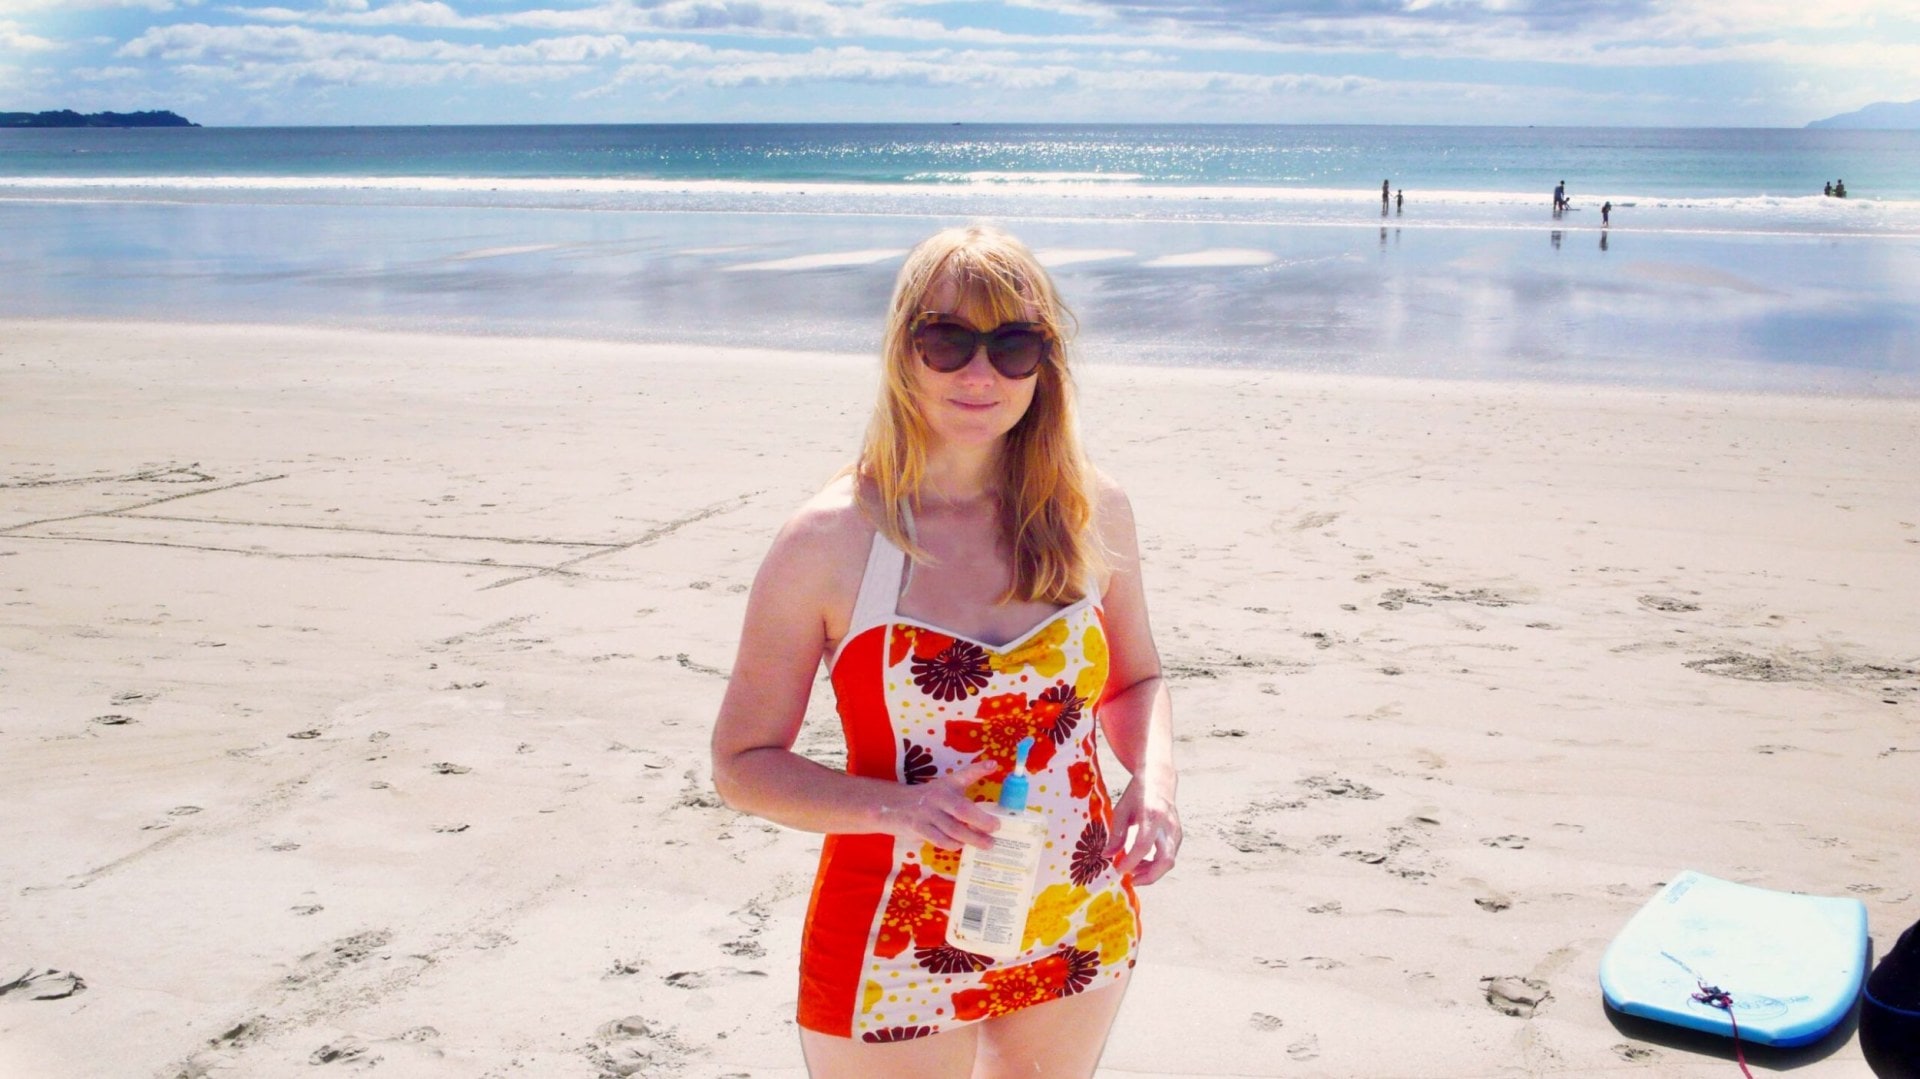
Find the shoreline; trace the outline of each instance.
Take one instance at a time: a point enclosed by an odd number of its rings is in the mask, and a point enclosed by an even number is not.
[[[1709,386],[1691,384],[1649,385],[1616,377],[1508,378],[1471,374],[1449,377],[1421,374],[1270,368],[1226,364],[1146,363],[1135,360],[1087,358],[1083,351],[1074,361],[1076,378],[1131,377],[1215,382],[1224,386],[1268,377],[1310,385],[1376,387],[1390,396],[1396,387],[1411,392],[1469,394],[1620,395],[1624,397],[1770,400],[1849,403],[1920,402],[1920,380],[1863,390],[1855,386],[1818,387],[1753,385]],[[105,317],[0,314],[0,331],[14,325],[46,330],[114,326],[136,331],[192,330],[216,333],[362,335],[379,339],[416,338],[426,341],[508,342],[559,347],[625,349],[635,360],[656,361],[692,348],[781,363],[799,359],[849,365],[871,371],[878,363],[877,353],[813,348],[789,348],[545,332],[537,327],[411,329],[403,319],[386,326],[315,322],[166,319],[149,316]]]
[[[780,522],[853,453],[876,384],[872,359],[859,355],[305,328],[0,319],[9,463],[0,481],[0,575],[9,693],[0,710],[0,963],[77,973],[87,988],[61,1000],[0,1000],[0,1070],[70,1074],[306,1075],[322,1059],[416,1076],[666,1074],[800,1077],[791,976],[818,840],[725,811],[707,782],[706,741],[757,562]],[[1140,525],[1148,595],[1174,700],[1187,842],[1179,869],[1144,892],[1144,953],[1100,1075],[1357,1075],[1468,1079],[1513,1070],[1718,1079],[1730,1047],[1609,1019],[1593,975],[1606,942],[1669,875],[1686,867],[1748,884],[1863,900],[1878,951],[1920,914],[1904,865],[1920,731],[1920,622],[1908,582],[1920,535],[1909,492],[1920,469],[1920,401],[1088,364],[1079,369],[1083,427],[1093,460],[1127,485]],[[1809,1050],[1748,1055],[1813,1079],[1860,1075],[1861,1051],[1847,1030]],[[799,746],[832,762],[840,734],[822,684]],[[1488,999],[1486,979],[1533,978],[1547,994],[1523,1016]]]
[[[1018,227],[1080,315],[1079,353],[1090,361],[1588,384],[1725,387],[1920,396],[1920,297],[1899,269],[1915,257],[1914,241],[1656,234],[1620,227],[1443,228],[1374,219],[1365,224],[1308,228],[1125,221],[1023,221]],[[791,214],[533,212],[449,207],[223,204],[29,204],[0,202],[0,222],[18,242],[0,257],[0,274],[18,285],[0,300],[0,317],[132,318],[283,323],[865,353],[871,349],[899,255],[947,219],[872,214],[838,220]]]

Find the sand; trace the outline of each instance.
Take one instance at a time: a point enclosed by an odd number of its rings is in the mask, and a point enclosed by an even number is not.
[[[817,839],[729,812],[712,793],[705,747],[752,573],[777,523],[845,460],[863,423],[874,375],[863,357],[281,328],[7,321],[0,338],[0,985],[34,975],[0,997],[0,1075],[799,1076],[792,970]],[[1920,400],[1723,395],[1089,366],[1080,376],[1092,451],[1133,493],[1155,623],[1175,695],[1187,844],[1175,874],[1145,891],[1146,943],[1102,1076],[1734,1076],[1727,1044],[1609,1019],[1594,978],[1604,944],[1664,880],[1685,867],[1762,886],[1862,899],[1881,947],[1920,915],[1911,869],[1920,739]],[[1864,1075],[1851,1028],[1806,1051],[1749,1053],[1758,1073]],[[801,746],[836,761],[838,732],[822,685]]]

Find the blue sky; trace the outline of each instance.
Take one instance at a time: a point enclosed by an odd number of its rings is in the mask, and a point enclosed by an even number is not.
[[[1792,126],[1877,101],[1920,99],[1920,3],[1910,0],[885,0],[83,0],[0,0],[0,110],[171,108],[205,124],[775,121],[1135,121]]]

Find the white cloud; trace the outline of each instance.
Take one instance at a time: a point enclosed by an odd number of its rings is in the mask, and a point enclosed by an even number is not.
[[[54,50],[61,47],[58,43],[27,32],[18,23],[9,20],[0,22],[0,48],[23,53]]]

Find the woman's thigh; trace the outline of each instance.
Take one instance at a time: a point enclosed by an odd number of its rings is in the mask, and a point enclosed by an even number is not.
[[[1009,1079],[1040,1076],[1049,1079],[1092,1077],[1125,993],[1126,981],[1085,992],[979,1023],[980,1041],[973,1079]]]
[[[810,1079],[968,1079],[973,1074],[980,1029],[980,1023],[944,1033],[902,1042],[874,1043],[818,1033],[803,1028],[799,1033]]]
[[[936,1035],[904,1042],[874,1044],[801,1030],[802,1047],[811,1079],[1006,1079],[1037,1076],[1058,1079],[1092,1076],[1127,987],[1125,983],[1100,988]]]

